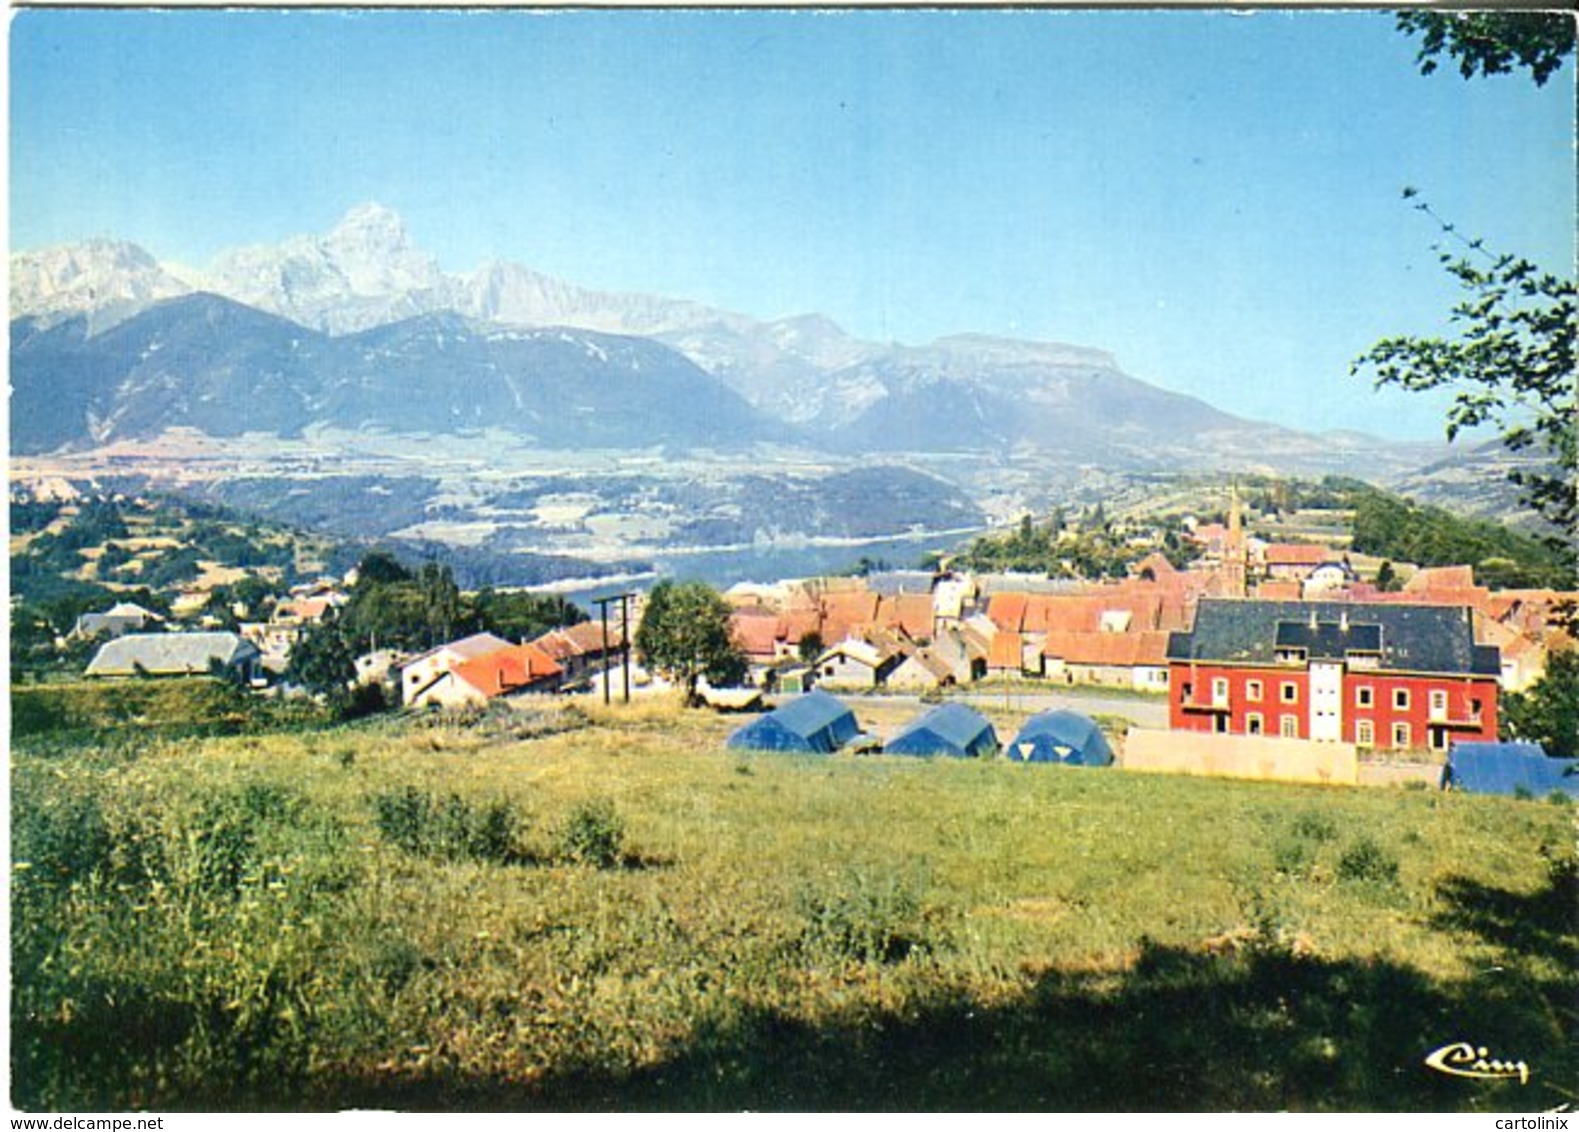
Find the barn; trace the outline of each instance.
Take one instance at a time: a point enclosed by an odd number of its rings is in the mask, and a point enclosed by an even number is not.
[[[1443,788],[1469,793],[1511,795],[1521,792],[1544,798],[1557,790],[1579,798],[1579,760],[1548,757],[1539,744],[1524,742],[1465,742],[1453,745],[1443,771],[1441,783]]]
[[[1029,719],[1006,751],[1010,760],[1021,762],[1051,762],[1087,766],[1106,766],[1113,763],[1114,757],[1111,747],[1097,724],[1087,716],[1067,709],[1042,713]]]
[[[790,701],[735,731],[725,744],[731,749],[823,754],[833,753],[859,733],[859,727],[851,710],[836,698],[824,692],[815,690]]]
[[[978,712],[964,704],[950,703],[934,708],[910,723],[883,748],[883,753],[909,756],[994,757],[998,752],[1000,744],[993,726]]]

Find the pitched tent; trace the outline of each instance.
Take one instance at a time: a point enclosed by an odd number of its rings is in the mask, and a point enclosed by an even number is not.
[[[959,703],[949,703],[934,708],[910,723],[883,748],[883,753],[914,756],[991,757],[996,755],[1000,745],[992,725],[974,709]]]
[[[1522,789],[1534,796],[1546,796],[1557,790],[1579,798],[1579,760],[1547,757],[1539,744],[1524,742],[1465,742],[1454,744],[1442,774],[1442,787],[1471,793],[1512,795]]]
[[[796,698],[735,731],[727,741],[727,748],[736,749],[831,754],[860,732],[852,711],[838,699],[822,691],[813,691]]]
[[[1029,719],[1006,751],[1010,760],[1022,762],[1052,762],[1088,766],[1106,766],[1114,763],[1113,751],[1097,724],[1087,716],[1067,709],[1042,713]]]

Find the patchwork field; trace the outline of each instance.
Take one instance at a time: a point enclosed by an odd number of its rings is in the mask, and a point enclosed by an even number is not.
[[[736,721],[654,704],[372,722],[332,729],[234,720],[234,735],[197,735],[167,692],[121,721],[70,717],[19,687],[12,771],[12,1104],[25,1109],[559,1109],[1538,1110],[1578,1101],[1575,813],[1547,800],[1486,799],[1420,790],[1299,787],[990,763],[732,754],[721,743]],[[1529,1080],[1480,1081],[1427,1068],[1428,1054],[1460,1040],[1527,1064]]]

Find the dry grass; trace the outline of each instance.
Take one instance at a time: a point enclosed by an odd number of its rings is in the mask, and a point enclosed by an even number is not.
[[[1572,1079],[1572,937],[1552,910],[1573,852],[1572,813],[1552,805],[1415,792],[1278,786],[995,763],[735,754],[721,744],[739,721],[647,699],[631,705],[578,704],[536,739],[488,721],[401,723],[157,745],[133,761],[20,752],[12,772],[18,815],[92,792],[118,837],[138,824],[166,856],[157,893],[122,877],[15,893],[17,1104],[68,1107],[154,1105],[625,1107],[1528,1107],[1530,1096],[1431,1077],[1419,1058],[1474,1023],[1518,1056],[1544,1056],[1545,1081]],[[521,865],[409,857],[379,835],[369,799],[406,787],[480,806],[503,798],[522,812]],[[223,896],[182,887],[203,819],[218,800],[275,796],[294,799],[291,824],[258,817],[246,881]],[[559,864],[554,837],[570,813],[609,801],[625,833],[617,868]],[[160,1036],[91,1057],[61,1053],[103,1035],[148,1029]],[[1186,1080],[1185,1063],[1203,1055],[1236,1063],[1207,1083]],[[913,710],[898,703],[863,712],[862,725],[882,731]],[[136,986],[138,995],[67,1018],[104,988]],[[258,1019],[236,987],[274,987]],[[239,1091],[216,1097],[210,1083],[221,1070]]]

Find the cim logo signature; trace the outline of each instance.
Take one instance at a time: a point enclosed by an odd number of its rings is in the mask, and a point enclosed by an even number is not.
[[[1524,1061],[1505,1061],[1489,1057],[1488,1048],[1475,1046],[1467,1042],[1455,1042],[1440,1048],[1427,1055],[1424,1061],[1427,1066],[1442,1073],[1460,1077],[1488,1080],[1518,1079],[1521,1084],[1528,1084],[1529,1068]]]

